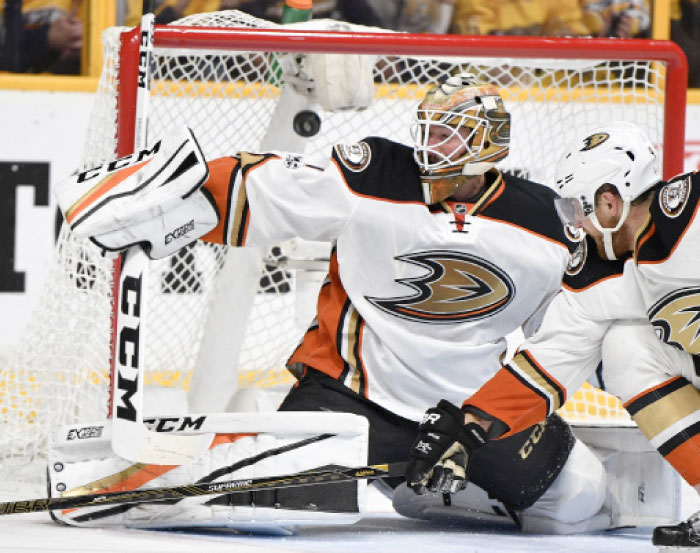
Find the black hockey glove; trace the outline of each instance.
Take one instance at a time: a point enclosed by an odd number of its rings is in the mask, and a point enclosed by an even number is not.
[[[475,423],[464,424],[464,413],[456,406],[445,400],[441,400],[435,408],[428,409],[422,419],[418,436],[411,449],[406,473],[407,485],[420,496],[428,490],[432,492],[453,493],[466,487],[467,479],[466,471],[470,456],[487,441],[486,432],[482,427]]]

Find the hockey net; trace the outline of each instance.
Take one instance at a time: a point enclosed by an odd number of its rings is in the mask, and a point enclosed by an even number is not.
[[[374,101],[368,108],[326,112],[312,102],[311,109],[320,115],[321,131],[300,144],[306,153],[330,153],[330,145],[377,134],[408,143],[411,117],[428,84],[442,76],[467,70],[500,85],[506,106],[512,115],[512,151],[501,167],[544,183],[552,183],[553,165],[563,147],[581,129],[620,118],[641,125],[659,148],[667,175],[681,169],[683,118],[672,110],[685,108],[683,80],[674,76],[678,63],[676,50],[659,42],[498,37],[468,37],[392,34],[352,26],[353,39],[344,34],[350,27],[325,20],[305,25],[334,32],[299,30],[304,24],[284,28],[234,11],[195,15],[155,31],[156,58],[149,111],[149,143],[176,126],[188,124],[194,131],[208,159],[245,150],[258,150],[277,122],[278,104],[290,67],[305,72],[303,51],[350,52],[373,56]],[[289,262],[288,248],[246,253],[246,264],[233,260],[224,248],[199,243],[151,266],[145,385],[166,390],[188,390],[194,374],[205,373],[203,349],[216,370],[230,373],[242,388],[274,388],[291,384],[292,378],[284,369],[285,360],[302,335],[313,308],[313,284],[322,272],[306,270]],[[0,369],[0,482],[34,482],[45,455],[48,430],[62,424],[106,419],[108,403],[113,264],[90,244],[79,241],[63,228],[59,237],[46,285],[24,339]],[[133,144],[133,94],[138,58],[138,36],[134,30],[118,28],[105,31],[103,70],[80,165],[84,170],[130,152]],[[572,421],[630,424],[616,399],[589,388],[567,405],[564,414]],[[240,275],[245,264],[252,287],[237,299]],[[227,344],[217,358],[215,344]],[[312,294],[301,293],[311,284]]]

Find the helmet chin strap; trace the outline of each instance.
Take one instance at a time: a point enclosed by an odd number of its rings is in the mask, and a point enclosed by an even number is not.
[[[616,260],[617,258],[614,252],[612,241],[612,234],[620,230],[629,213],[630,205],[630,201],[624,198],[622,214],[615,227],[611,228],[607,227],[602,227],[594,211],[589,215],[589,219],[596,229],[602,233],[603,238],[603,242],[606,258],[609,260]]]

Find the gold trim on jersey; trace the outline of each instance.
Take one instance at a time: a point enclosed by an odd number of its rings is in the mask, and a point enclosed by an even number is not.
[[[245,246],[245,237],[249,216],[247,197],[247,193],[245,183],[245,177],[241,177],[237,185],[238,190],[234,194],[236,198],[235,203],[232,207],[231,214],[231,218],[229,236],[229,244],[233,246]]]
[[[346,313],[341,322],[342,328],[342,335],[340,351],[341,355],[347,366],[347,373],[342,380],[344,384],[358,394],[367,396],[366,377],[361,357],[361,338],[364,322],[358,311],[351,305],[348,313]]]
[[[240,177],[237,187],[239,189],[232,194],[236,199],[235,206],[232,206],[230,228],[228,235],[231,246],[244,246],[249,218],[246,185],[246,180],[249,172],[263,164],[274,156],[258,154],[253,154],[246,152],[240,152],[238,155],[240,159]]]
[[[487,175],[493,175],[495,178],[482,195],[474,204],[473,208],[469,211],[469,215],[474,215],[494,199],[500,194],[500,188],[505,185],[501,174],[499,170],[492,169],[484,175],[486,179]]]
[[[551,413],[559,409],[563,404],[565,400],[565,395],[563,389],[553,381],[535,361],[528,355],[526,351],[521,351],[516,354],[506,367],[510,369],[513,374],[520,375],[520,380],[526,385],[534,390],[546,400],[548,404],[548,413]]]
[[[483,176],[488,180],[490,175],[494,178],[493,182],[489,184],[487,183],[483,193],[473,202],[470,200],[461,201],[455,200],[449,198],[441,201],[433,206],[439,206],[444,213],[454,214],[454,210],[450,204],[455,203],[469,206],[466,216],[474,216],[485,204],[489,203],[499,195],[501,186],[504,186],[502,175],[497,169],[491,169]]]
[[[700,409],[700,392],[688,382],[686,385],[654,401],[631,416],[648,439],[652,439]]]
[[[241,172],[244,174],[257,165],[263,162],[270,157],[260,154],[254,154],[246,152],[240,152],[239,155],[241,162]]]

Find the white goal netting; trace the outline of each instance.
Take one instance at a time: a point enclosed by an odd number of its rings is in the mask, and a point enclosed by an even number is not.
[[[267,51],[253,34],[235,34],[236,46],[226,45],[226,28],[280,28],[274,24],[232,11],[193,16],[175,23],[176,27],[189,27],[188,35],[175,40],[163,30],[156,31],[156,57],[149,113],[149,143],[183,123],[192,127],[208,159],[274,144],[276,136],[284,136],[297,102],[320,117],[320,132],[313,137],[292,139],[293,148],[308,153],[330,154],[330,145],[377,134],[408,143],[412,113],[431,81],[458,71],[471,71],[499,85],[512,118],[512,152],[501,167],[547,184],[552,180],[553,165],[562,148],[582,128],[617,119],[632,121],[644,128],[661,153],[681,146],[665,142],[666,103],[669,87],[666,65],[651,51],[640,52],[637,59],[597,50],[592,60],[583,40],[563,41],[561,50],[525,37],[508,58],[489,54],[489,44],[504,37],[481,37],[478,48],[466,37],[457,56],[453,40],[441,55],[440,44],[415,38],[411,54],[387,53],[386,43],[375,43],[364,35],[347,42],[347,49],[373,56],[374,100],[368,108],[326,112],[298,86],[290,96],[283,92],[285,84],[309,81],[304,55]],[[166,260],[151,263],[145,384],[187,391],[195,373],[205,371],[201,350],[202,339],[227,346],[218,357],[206,361],[217,371],[230,371],[241,387],[272,387],[292,383],[283,363],[300,338],[312,310],[301,290],[317,279],[293,263],[285,263],[288,249],[247,253],[250,285],[240,285],[230,268],[230,255],[222,248],[199,243]],[[64,229],[60,235],[45,288],[24,338],[0,369],[0,482],[36,482],[44,455],[48,431],[56,425],[107,418],[111,329],[113,265],[90,244],[79,242]],[[80,167],[89,168],[114,158],[117,151],[127,152],[123,131],[132,122],[134,106],[126,99],[129,83],[122,81],[134,50],[123,47],[127,29],[116,28],[104,32],[104,66]],[[581,395],[584,401],[567,406],[569,419],[626,421],[615,399],[588,391]],[[318,28],[349,28],[324,21],[307,24]],[[297,43],[302,50],[314,44],[313,38]],[[215,42],[208,30],[217,29]],[[231,292],[243,298],[231,300]]]

